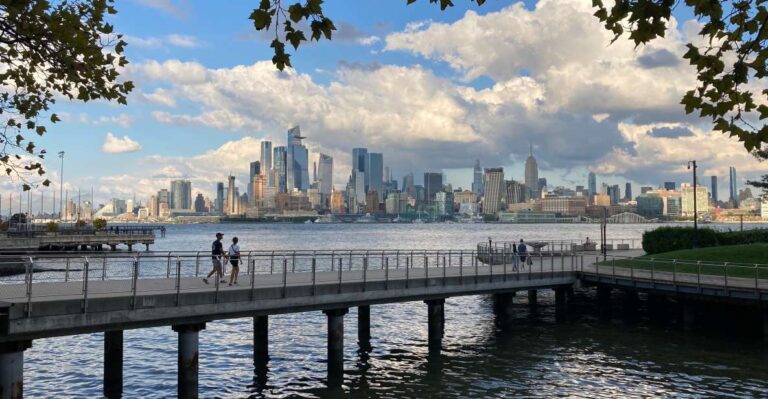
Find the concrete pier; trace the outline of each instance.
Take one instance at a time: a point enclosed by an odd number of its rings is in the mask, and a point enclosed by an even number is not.
[[[104,334],[104,381],[103,392],[105,397],[110,399],[122,397],[123,389],[123,330],[107,331]]]
[[[445,299],[434,299],[424,301],[428,306],[428,342],[429,352],[439,352],[441,348],[444,326],[444,305]]]
[[[171,328],[178,333],[178,399],[195,399],[199,397],[198,387],[199,361],[199,332],[205,328],[205,323],[193,324],[175,325]]]
[[[370,349],[370,340],[371,336],[370,331],[370,305],[358,306],[358,343],[361,349],[365,350]]]
[[[253,317],[253,359],[256,370],[265,370],[269,360],[268,343],[268,316],[263,315]]]
[[[348,312],[347,308],[335,309],[322,311],[327,315],[328,340],[327,347],[328,364],[327,369],[327,384],[329,388],[336,388],[341,386],[343,382],[344,364],[344,355],[343,351],[344,347],[344,317]]]
[[[528,290],[528,303],[531,308],[533,308],[537,307],[537,290]]]
[[[18,341],[14,342],[8,342],[0,344],[0,399],[15,399],[23,397],[23,354],[25,350],[31,347],[31,341]]]

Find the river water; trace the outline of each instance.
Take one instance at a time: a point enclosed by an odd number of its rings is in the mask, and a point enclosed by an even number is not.
[[[371,306],[371,352],[359,352],[356,341],[356,312],[353,307],[345,319],[345,380],[342,392],[325,390],[326,317],[320,312],[270,316],[270,363],[266,378],[255,376],[252,363],[252,319],[238,319],[210,322],[200,334],[200,393],[205,398],[278,397],[355,397],[410,398],[445,397],[768,397],[768,345],[738,333],[686,335],[674,325],[653,323],[643,318],[629,322],[618,319],[600,322],[589,293],[577,293],[573,311],[567,323],[555,323],[553,295],[541,291],[539,310],[531,313],[519,295],[511,320],[502,323],[495,319],[490,300],[482,295],[447,299],[444,349],[438,357],[427,357],[426,305],[417,302]],[[239,236],[242,249],[472,249],[476,242],[488,240],[580,240],[599,237],[599,225],[402,224],[223,224],[219,225],[170,225],[165,239],[158,239],[152,250],[209,250],[215,231],[223,232],[227,243],[233,235]],[[100,397],[102,389],[103,334],[93,334],[37,340],[25,354],[25,392],[28,397],[83,398]],[[168,327],[125,331],[124,397],[166,398],[176,396],[176,334]],[[608,237],[612,239],[639,240],[643,231],[658,225],[609,225]]]

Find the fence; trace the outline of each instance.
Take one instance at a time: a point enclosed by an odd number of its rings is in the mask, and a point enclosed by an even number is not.
[[[529,252],[534,253],[542,252],[546,254],[571,254],[577,252],[598,250],[603,248],[600,243],[593,241],[588,242],[579,240],[560,240],[558,241],[529,241],[525,242]],[[513,245],[516,247],[520,245],[519,241],[496,241],[489,239],[488,241],[477,243],[477,251],[487,254],[492,253],[502,253],[513,252]],[[606,241],[606,249],[611,250],[621,250],[642,249],[642,240],[636,239],[610,239]]]

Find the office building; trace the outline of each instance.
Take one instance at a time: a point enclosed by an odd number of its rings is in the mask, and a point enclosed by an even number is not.
[[[615,205],[619,203],[621,198],[620,191],[620,189],[618,185],[607,186],[607,190],[606,194],[609,196],[610,200],[610,205]]]
[[[332,213],[343,213],[346,211],[345,206],[344,193],[339,191],[332,191],[330,198],[330,209]]]
[[[672,191],[676,190],[676,182],[664,182],[663,186],[665,190]]]
[[[322,153],[319,155],[318,176],[318,186],[320,194],[326,195],[330,195],[332,191],[333,187],[333,158],[330,156]]]
[[[158,209],[158,216],[160,216],[159,210],[162,206],[166,209],[170,209],[171,203],[171,194],[169,190],[165,189],[160,189],[157,194],[157,205],[156,209]]]
[[[382,203],[384,198],[383,183],[384,177],[383,153],[368,153],[366,157],[365,173],[367,182],[366,191],[370,192],[373,191],[377,191],[378,199],[377,203]]]
[[[583,197],[567,197],[548,195],[541,199],[541,207],[542,212],[556,213],[562,216],[580,216],[586,214],[586,199]]]
[[[506,186],[505,192],[503,196],[506,204],[513,204],[526,202],[528,198],[526,197],[527,192],[526,187],[522,184],[514,180],[510,180],[505,182]]]
[[[265,174],[269,176],[269,173],[272,168],[272,158],[273,154],[272,143],[271,141],[261,141],[261,150],[260,161],[262,174]]]
[[[738,206],[738,191],[736,171],[735,167],[730,167],[729,170],[729,200],[733,202]]]
[[[365,176],[367,160],[367,156],[368,152],[367,148],[353,148],[352,155],[352,170],[361,173]],[[364,179],[364,183],[366,191],[368,182],[368,181]]]
[[[397,191],[391,191],[387,196],[385,200],[385,211],[387,214],[394,215],[401,213],[401,192]]]
[[[626,182],[625,187],[625,199],[626,201],[630,201],[633,199],[632,194],[632,187],[630,182]]]
[[[648,193],[646,194],[642,194],[637,197],[637,213],[642,216],[648,219],[661,219],[664,213],[664,201],[658,194],[652,193]]]
[[[711,186],[710,184],[711,195],[713,203],[717,203],[718,201],[718,177],[716,176],[711,176]]]
[[[530,198],[540,198],[540,193],[538,185],[539,183],[537,162],[532,153],[532,142],[530,145],[530,152],[529,156],[526,160],[525,165],[525,172],[524,181],[526,186],[531,193]]]
[[[693,186],[688,184],[683,184],[681,187],[681,210],[682,216],[687,217],[694,215],[694,193]],[[708,212],[708,198],[709,194],[706,186],[697,185],[696,190],[696,210],[699,215]]]
[[[255,177],[262,174],[261,161],[255,161],[250,163],[249,168],[249,178],[247,188],[247,192],[249,199],[249,206],[254,206],[253,200],[254,196],[253,194],[254,188],[253,184]]]
[[[482,196],[484,191],[483,186],[483,170],[481,169],[479,160],[476,161],[473,172],[473,180],[471,190],[478,198]]]
[[[224,192],[224,185],[222,182],[218,182],[216,186],[216,198],[214,204],[214,211],[220,214],[224,213],[223,203],[225,199]]]
[[[402,191],[404,195],[408,195],[412,197],[412,198],[416,198],[416,195],[414,181],[414,177],[413,173],[407,173],[403,178],[403,182]]]
[[[171,186],[169,202],[169,208],[173,210],[177,210],[192,209],[191,181],[186,180],[175,180],[171,182]]]
[[[194,208],[195,212],[202,213],[208,212],[208,208],[207,210],[205,203],[205,200],[202,193],[198,193],[195,199],[194,204]]]
[[[435,198],[436,211],[438,215],[447,216],[452,216],[454,213],[454,197],[453,192],[439,191],[441,192],[436,193]]]
[[[287,137],[286,160],[286,190],[291,191],[296,190],[304,192],[309,188],[308,151],[306,147],[302,144],[302,140],[306,137],[302,137],[299,126],[296,126],[288,130]]]
[[[227,191],[226,200],[227,206],[225,212],[226,215],[235,215],[239,214],[240,197],[235,186],[235,176],[228,176],[228,187]]]
[[[596,174],[593,172],[589,172],[588,177],[588,193],[591,195],[597,194]]]
[[[424,174],[425,202],[431,202],[435,201],[435,197],[437,193],[443,190],[443,184],[442,173],[430,172],[425,172]]]
[[[273,184],[277,191],[282,193],[287,191],[286,173],[287,155],[287,147],[282,146],[278,146],[273,148],[273,159],[272,157],[273,167],[272,171],[273,175]]]
[[[500,209],[503,188],[504,186],[504,173],[503,168],[486,168],[484,175],[484,189],[485,193],[483,203],[483,213],[487,215],[495,215]]]
[[[543,197],[543,195],[547,193],[548,187],[547,179],[545,178],[540,178],[538,179],[537,190],[539,195],[535,198],[539,198]]]

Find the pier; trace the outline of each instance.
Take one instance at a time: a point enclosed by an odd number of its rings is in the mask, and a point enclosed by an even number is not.
[[[41,255],[28,258],[26,274],[0,284],[0,398],[21,397],[23,384],[23,352],[37,340],[49,337],[106,331],[104,345],[104,396],[119,397],[122,391],[123,330],[167,325],[178,334],[178,394],[180,398],[198,398],[198,341],[208,322],[223,319],[248,317],[253,319],[253,352],[255,368],[264,370],[269,359],[269,315],[300,312],[323,312],[327,319],[327,384],[333,388],[344,383],[344,320],[349,308],[358,306],[358,345],[368,347],[371,335],[370,308],[402,301],[427,306],[427,343],[431,352],[440,352],[445,320],[445,299],[468,295],[493,295],[496,312],[507,312],[516,292],[526,293],[530,305],[534,308],[539,290],[554,290],[558,316],[566,314],[573,289],[597,286],[599,301],[607,301],[612,288],[674,297],[692,304],[702,301],[734,301],[740,305],[761,308],[768,303],[768,275],[755,266],[753,277],[746,278],[739,265],[723,265],[725,277],[713,274],[706,267],[699,270],[660,259],[651,266],[629,262],[627,256],[598,257],[593,253],[556,251],[532,254],[533,265],[515,268],[503,255],[498,262],[483,262],[483,254],[477,251],[415,251],[373,250],[369,251],[305,251],[243,252],[240,285],[229,287],[215,279],[206,285],[201,279],[210,269],[209,253],[104,253],[86,256]],[[68,272],[32,273],[34,267],[59,268],[66,262]],[[764,313],[764,328],[768,329],[768,314]],[[686,316],[693,321],[694,311]]]
[[[41,225],[36,228],[0,233],[0,253],[17,253],[31,251],[58,250],[100,250],[107,248],[113,251],[122,246],[132,251],[134,247],[143,245],[145,250],[149,252],[149,246],[155,242],[155,230],[160,231],[161,237],[165,237],[165,228],[161,226],[111,226],[107,229],[99,230],[84,228],[68,228],[51,232],[44,230]]]

